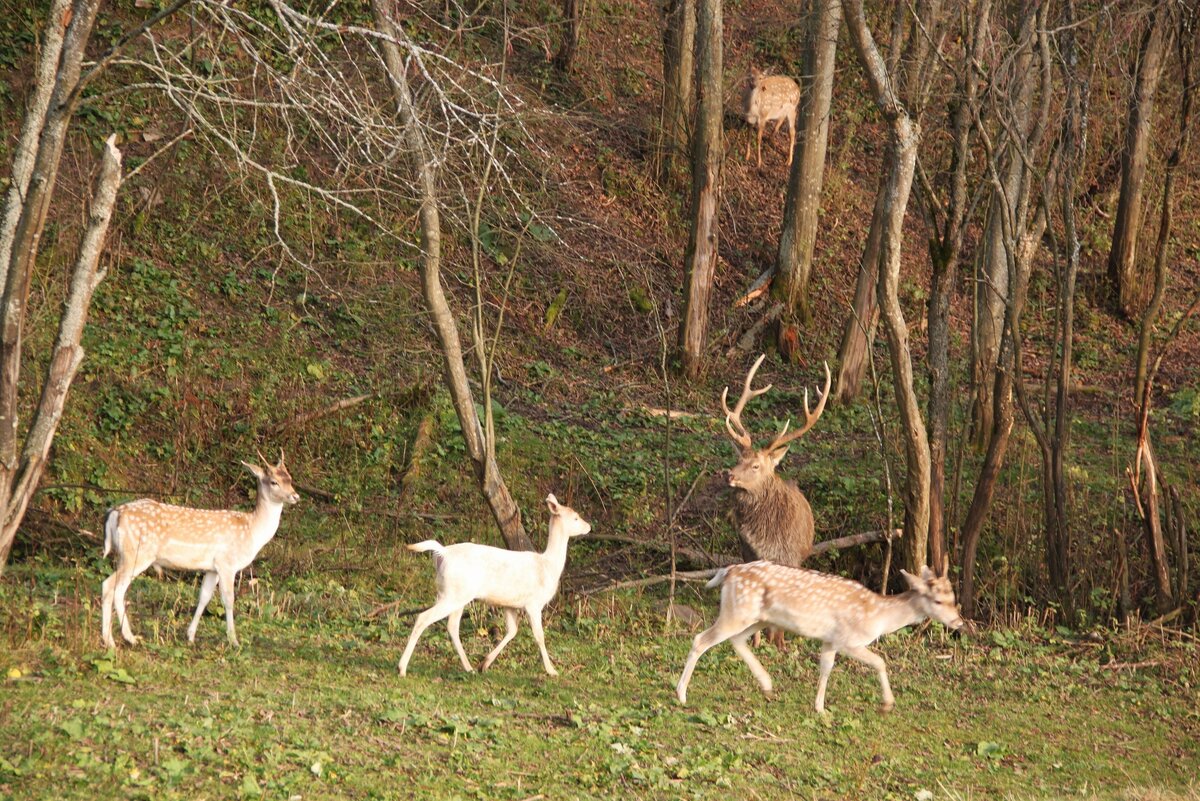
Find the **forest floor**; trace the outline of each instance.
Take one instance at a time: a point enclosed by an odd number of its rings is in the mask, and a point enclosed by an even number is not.
[[[244,581],[236,610],[241,649],[227,646],[220,606],[215,600],[193,646],[183,636],[197,589],[195,580],[140,578],[131,593],[131,617],[143,645],[98,651],[100,562],[69,568],[37,560],[14,567],[0,588],[0,666],[7,674],[0,697],[0,799],[132,798],[159,799],[376,799],[764,798],[847,799],[1099,798],[1195,800],[1200,759],[1200,662],[1195,641],[1148,626],[1084,636],[1027,619],[953,640],[939,625],[889,635],[877,646],[888,662],[898,705],[890,715],[880,714],[876,676],[853,661],[840,659],[831,677],[826,716],[813,711],[817,653],[811,642],[789,638],[786,654],[763,644],[759,655],[776,680],[775,696],[764,699],[745,666],[726,645],[709,652],[700,662],[684,707],[672,692],[694,631],[661,615],[666,590],[577,597],[549,609],[546,640],[560,677],[545,676],[526,625],[488,674],[463,673],[441,623],[426,631],[403,680],[395,666],[411,627],[411,615],[369,614],[386,597],[312,577]],[[433,590],[429,562],[398,550],[390,555],[403,607],[428,605]],[[463,623],[465,646],[476,666],[494,641],[500,616],[474,605]],[[710,619],[717,597],[699,584],[681,586],[678,599]]]

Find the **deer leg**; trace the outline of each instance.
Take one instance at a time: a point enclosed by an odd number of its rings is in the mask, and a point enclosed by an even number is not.
[[[837,651],[832,645],[824,644],[820,654],[820,671],[815,706],[817,712],[822,713],[825,711],[824,706],[825,695],[828,679],[833,667]]]
[[[198,603],[194,616],[187,630],[187,637],[189,642],[193,644],[199,623],[204,612],[211,600],[218,582],[218,573],[214,571],[207,571],[204,576],[199,592]]]
[[[469,661],[462,646],[459,634],[459,628],[461,619],[465,606],[452,611],[447,618],[447,626],[450,638],[464,668],[468,672],[475,672]]]
[[[218,584],[220,591],[222,605],[225,607],[228,640],[231,645],[236,648],[240,647],[236,634],[234,622],[234,606],[235,594],[234,579],[235,573],[231,570],[218,570]]]
[[[518,625],[517,612],[515,609],[505,608],[504,611],[506,623],[506,631],[503,637],[486,657],[481,668],[482,671],[487,671],[500,653],[515,636],[517,631]]]
[[[542,607],[527,607],[526,612],[529,617],[532,633],[540,651],[544,667],[547,673],[552,676],[557,676],[558,672],[554,667],[550,660],[545,646],[544,635],[541,616],[542,611]]]
[[[120,623],[123,637],[128,643],[136,645],[139,641],[138,637],[133,633],[128,619],[125,602],[125,595],[132,581],[136,577],[137,573],[130,575],[124,574],[118,576],[114,583],[114,589],[113,604]]]
[[[449,600],[439,599],[432,607],[418,615],[414,623],[414,627],[399,663],[399,672],[402,677],[406,675],[407,666],[416,644],[424,630],[431,624],[440,620],[465,605]]]
[[[757,127],[757,165],[760,169],[762,165],[761,160],[761,144],[765,127],[765,123],[761,121],[760,122]]]
[[[687,687],[698,660],[709,649],[741,633],[750,634],[752,628],[758,628],[755,624],[749,626],[733,621],[725,617],[719,616],[717,620],[711,627],[700,633],[694,638],[692,647],[686,660],[684,668],[676,687],[676,694],[680,704],[686,704]]]
[[[747,644],[748,639],[752,633],[757,633],[759,627],[756,625],[731,638],[730,642],[735,651],[747,665],[765,693],[770,694],[773,688],[772,678],[761,664]]]
[[[102,582],[102,642],[108,648],[115,648],[115,642],[111,632],[114,586],[117,574],[115,572]]]
[[[880,710],[885,713],[890,712],[894,706],[894,699],[890,686],[885,662],[879,655],[865,647],[858,647],[854,648],[845,648],[844,653],[876,670],[881,686],[883,703]]]
[[[789,130],[789,143],[787,163],[787,167],[791,167],[792,163],[795,143],[795,127],[794,116],[787,118]]]

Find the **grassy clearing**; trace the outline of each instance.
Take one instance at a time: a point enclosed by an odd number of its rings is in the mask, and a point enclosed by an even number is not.
[[[817,669],[812,644],[795,641],[786,657],[764,646],[763,661],[777,679],[776,697],[766,700],[730,649],[718,647],[700,662],[686,709],[675,704],[672,690],[692,633],[662,621],[649,594],[560,601],[547,617],[548,645],[562,676],[545,677],[526,627],[487,676],[463,674],[441,625],[424,636],[404,681],[395,667],[411,618],[365,617],[379,599],[329,580],[259,578],[243,585],[237,606],[242,650],[228,649],[215,600],[193,648],[183,638],[196,583],[143,578],[131,590],[131,614],[147,644],[109,654],[97,650],[99,564],[70,568],[35,563],[15,566],[0,589],[6,680],[0,699],[0,798],[484,798],[721,797],[888,798],[1181,797],[1199,769],[1200,710],[1194,645],[1083,639],[1026,625],[1020,629],[987,631],[955,643],[939,628],[893,635],[882,642],[899,704],[892,715],[877,714],[878,684],[867,670],[841,659],[831,679],[827,718],[811,711]],[[394,553],[395,581],[414,608],[432,599],[429,564]],[[476,608],[464,622],[464,642],[476,663],[486,651],[499,615]],[[683,599],[710,617],[716,598],[689,586]]]

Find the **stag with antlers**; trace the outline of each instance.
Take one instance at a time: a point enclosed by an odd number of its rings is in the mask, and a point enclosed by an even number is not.
[[[831,383],[830,368],[825,364],[826,382],[815,410],[810,411],[807,388],[804,395],[804,424],[789,433],[789,423],[785,423],[778,435],[762,449],[756,449],[740,417],[748,401],[769,391],[773,385],[753,390],[751,382],[765,358],[763,353],[756,361],[746,376],[741,396],[731,412],[727,403],[728,386],[721,398],[727,431],[738,453],[739,462],[727,472],[728,485],[735,489],[735,517],[743,558],[749,561],[761,559],[792,567],[799,567],[812,550],[814,535],[814,520],[810,505],[796,484],[777,475],[775,470],[786,454],[791,443],[808,432],[820,417],[825,407]]]

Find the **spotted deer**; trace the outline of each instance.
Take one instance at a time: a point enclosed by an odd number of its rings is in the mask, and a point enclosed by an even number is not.
[[[735,517],[743,558],[748,561],[762,559],[797,568],[811,552],[814,538],[814,520],[810,505],[797,485],[780,477],[775,472],[792,443],[810,430],[823,413],[829,393],[831,378],[829,367],[825,365],[826,382],[815,410],[810,410],[807,388],[804,395],[804,424],[789,433],[789,421],[779,432],[764,448],[756,449],[740,417],[748,401],[769,391],[773,385],[752,389],[753,378],[766,357],[763,353],[755,362],[746,376],[741,395],[732,412],[727,405],[728,387],[723,392],[721,402],[727,431],[739,458],[738,463],[727,472],[727,482],[734,490]]]
[[[757,129],[757,166],[761,168],[761,145],[765,126],[773,120],[776,124],[772,135],[777,134],[784,121],[788,122],[789,134],[789,144],[787,152],[787,167],[791,167],[794,147],[797,111],[800,98],[800,88],[793,79],[783,76],[767,76],[752,65],[745,79],[742,99],[743,103],[743,114],[746,122]],[[750,144],[747,140],[746,161],[750,155]]]
[[[882,712],[888,712],[895,706],[884,659],[866,647],[883,635],[932,617],[956,633],[963,625],[946,572],[949,563],[944,563],[940,574],[922,566],[919,577],[900,570],[910,589],[896,596],[882,596],[849,579],[805,569],[791,568],[761,561],[722,568],[707,586],[721,586],[720,612],[713,626],[696,636],[675,691],[680,703],[686,703],[688,685],[699,657],[726,639],[747,665],[765,693],[772,692],[772,679],[747,645],[748,636],[768,625],[780,627],[822,642],[819,679],[815,703],[816,711],[823,712],[827,682],[837,654],[844,653],[876,670],[882,689]]]
[[[111,509],[106,517],[104,555],[115,552],[117,569],[102,583],[102,638],[106,647],[115,648],[111,627],[114,607],[119,620],[123,638],[132,645],[139,641],[130,628],[124,597],[133,579],[150,567],[204,572],[196,611],[186,633],[192,643],[201,617],[219,584],[226,618],[227,638],[234,647],[239,647],[234,625],[234,580],[237,573],[249,565],[277,531],[284,505],[299,502],[281,449],[279,464],[272,466],[259,456],[265,467],[241,462],[258,480],[257,502],[253,512],[197,509],[166,504],[150,499],[134,500]]]
[[[465,671],[474,672],[459,637],[460,620],[466,606],[476,599],[504,609],[507,633],[484,659],[481,670],[486,671],[517,632],[517,610],[525,610],[546,671],[551,676],[559,675],[547,653],[542,625],[542,611],[556,593],[565,562],[569,538],[588,534],[592,526],[574,510],[559,503],[552,493],[545,500],[551,516],[546,550],[542,553],[509,550],[468,542],[444,545],[432,539],[407,546],[412,551],[433,553],[436,572],[437,597],[434,605],[418,615],[398,666],[400,675],[404,676],[418,640],[427,627],[445,617],[451,641]]]

